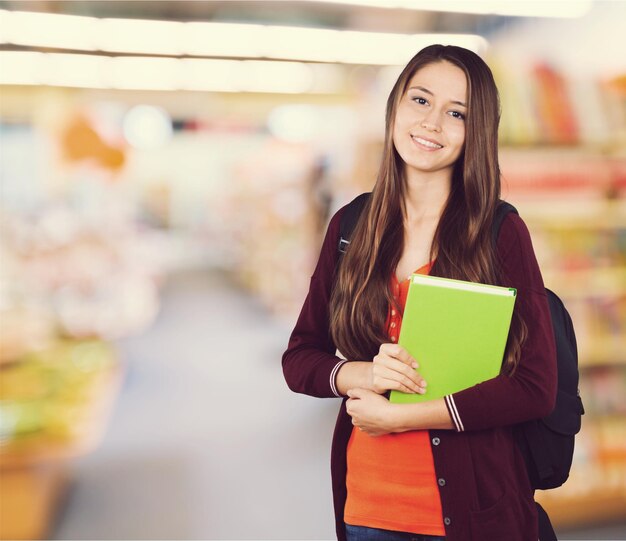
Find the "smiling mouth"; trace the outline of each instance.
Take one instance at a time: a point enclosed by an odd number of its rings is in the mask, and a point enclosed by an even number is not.
[[[435,149],[439,149],[443,148],[443,146],[439,144],[432,142],[417,136],[411,136],[412,139],[419,144],[428,148]]]

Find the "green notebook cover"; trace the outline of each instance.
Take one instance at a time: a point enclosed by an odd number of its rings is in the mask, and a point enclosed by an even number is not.
[[[516,296],[516,289],[448,279],[418,274],[413,274],[411,279],[398,343],[407,349],[419,364],[418,370],[427,382],[426,394],[410,394],[392,390],[389,401],[396,403],[411,403],[428,401],[459,391],[499,375],[506,344]]]

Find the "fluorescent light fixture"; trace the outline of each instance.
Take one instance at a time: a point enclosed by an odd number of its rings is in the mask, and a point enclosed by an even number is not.
[[[0,10],[0,43],[6,43],[8,38],[7,37],[8,29],[10,25],[11,12],[4,10]]]
[[[261,56],[260,51],[261,45],[268,35],[266,31],[267,27],[263,25],[197,22],[185,23],[185,35],[182,47],[186,54],[197,56],[220,56],[246,58],[257,58]]]
[[[64,54],[46,54],[44,66],[42,70],[42,79],[44,84],[52,86],[64,86],[84,88],[107,88],[108,85],[103,81],[102,74],[106,72],[112,59],[107,57],[88,55]]]
[[[295,58],[308,61],[335,62],[340,61],[340,49],[343,45],[347,49],[351,47],[349,43],[341,41],[342,35],[347,34],[339,30],[298,27],[267,26],[263,42],[259,43],[259,55],[271,58]]]
[[[99,20],[95,18],[79,16],[33,12],[10,11],[0,10],[0,41],[24,46],[45,47],[91,51],[96,49],[94,41],[94,37]]]
[[[45,67],[45,54],[36,52],[26,52],[0,51],[0,84],[5,85],[34,85],[43,83],[41,76]]]
[[[111,88],[133,90],[156,90],[171,91],[180,89],[183,85],[183,66],[178,59],[170,58],[127,57],[115,57],[110,59],[107,72],[103,75],[105,81]]]
[[[188,90],[203,91],[226,92],[237,92],[241,90],[240,86],[242,81],[240,65],[242,61],[234,60],[208,59],[181,59],[186,75],[183,85],[183,89]]]
[[[335,64],[323,63],[310,63],[305,65],[311,70],[313,82],[310,93],[335,93],[342,90],[345,84],[346,72],[344,67]]]
[[[426,44],[439,43],[460,45],[481,54],[487,47],[487,41],[478,35],[460,34],[399,34],[376,32],[363,32],[318,28],[203,22],[186,23],[129,19],[98,19],[41,13],[0,11],[4,42],[20,45],[118,53],[203,56],[255,59],[273,59],[335,63],[351,63],[381,65],[402,65]]]
[[[308,64],[292,62],[257,61],[184,59],[181,61],[185,67],[185,79],[184,88],[188,90],[220,91],[229,92],[309,93],[314,87],[314,75],[312,67]]]
[[[96,49],[109,52],[116,52],[146,54],[159,54],[176,56],[184,53],[183,46],[186,24],[178,22],[129,19],[108,19],[99,19],[97,30],[93,38]]]
[[[447,12],[510,16],[534,17],[573,18],[584,16],[592,8],[592,0],[304,0],[310,2],[339,4],[355,6],[363,6],[390,9],[401,9],[427,11]]]
[[[242,88],[247,91],[258,92],[305,93],[311,89],[313,82],[313,75],[311,70],[306,64],[293,62],[283,62],[257,61],[251,60],[242,62],[244,80],[242,82]]]
[[[45,53],[21,51],[0,51],[0,85],[43,85],[88,88],[109,88],[131,90],[160,90],[164,91],[187,90],[229,92],[296,93],[326,93],[338,91],[341,81],[336,72],[309,64],[294,62],[224,60],[218,59],[186,59],[143,57],[113,57],[85,54]]]
[[[487,49],[487,41],[480,36],[469,34],[403,34],[338,30],[317,28],[211,23],[186,23],[190,30],[186,35],[185,53],[192,55],[243,57],[294,60],[316,62],[383,65],[405,64],[420,48],[433,43],[453,44],[468,48],[480,54]]]

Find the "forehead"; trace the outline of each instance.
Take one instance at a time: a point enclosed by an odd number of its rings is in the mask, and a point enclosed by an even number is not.
[[[467,102],[467,82],[465,74],[462,69],[449,62],[441,61],[424,66],[416,71],[408,82],[407,89],[417,86],[425,88],[431,92],[434,96],[448,100]]]

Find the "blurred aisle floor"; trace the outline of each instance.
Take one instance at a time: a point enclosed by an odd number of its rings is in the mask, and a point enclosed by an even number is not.
[[[112,540],[117,539],[334,539],[331,497],[329,462],[331,434],[339,400],[320,400],[292,393],[283,381],[280,360],[291,329],[275,320],[255,301],[231,285],[227,277],[218,272],[196,271],[172,275],[163,291],[162,308],[154,327],[141,336],[125,340],[120,347],[128,371],[102,444],[97,451],[73,463],[73,481],[59,513],[52,539]],[[626,526],[566,533],[563,539],[626,539]]]
[[[74,480],[54,532],[54,539],[330,539],[333,535],[329,458],[333,423],[339,403],[338,399],[320,400],[291,393],[283,379],[280,360],[291,329],[277,322],[256,302],[236,289],[219,273],[191,272],[170,277],[163,291],[161,312],[155,324],[145,335],[124,341],[121,349],[127,365],[126,380],[117,402],[103,443],[97,451],[74,464]]]

